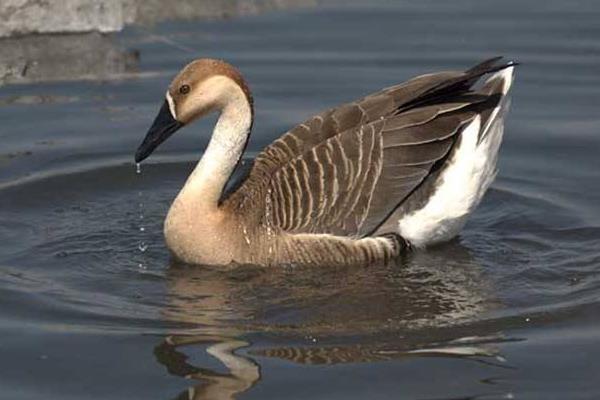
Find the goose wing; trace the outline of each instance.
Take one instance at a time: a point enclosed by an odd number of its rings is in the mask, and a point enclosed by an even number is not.
[[[443,72],[421,76],[399,85],[388,88],[359,100],[324,112],[297,126],[276,140],[258,155],[247,178],[229,200],[237,204],[248,198],[263,198],[264,210],[263,223],[294,233],[323,233],[348,236],[364,236],[374,231],[445,159],[463,127],[478,114],[494,107],[500,101],[497,97],[475,92],[470,89],[482,75],[507,67],[512,64],[499,64],[500,58],[493,58],[463,72]]]

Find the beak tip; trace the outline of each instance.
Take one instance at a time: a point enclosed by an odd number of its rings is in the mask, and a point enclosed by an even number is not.
[[[144,160],[163,142],[175,132],[181,128],[183,124],[175,119],[171,114],[169,106],[166,99],[142,143],[138,148],[135,154],[134,159],[137,164]]]

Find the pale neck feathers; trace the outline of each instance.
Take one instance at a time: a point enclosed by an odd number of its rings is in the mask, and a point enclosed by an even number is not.
[[[208,147],[192,173],[187,180],[177,199],[184,203],[207,209],[216,208],[223,189],[242,155],[249,135],[252,123],[252,107],[246,92],[240,85],[228,76],[216,75],[206,79],[199,88],[196,96],[190,98],[189,105],[194,106],[198,109],[206,109],[210,111],[219,111],[220,115],[214,129]],[[205,104],[194,104],[194,102],[202,102]]]

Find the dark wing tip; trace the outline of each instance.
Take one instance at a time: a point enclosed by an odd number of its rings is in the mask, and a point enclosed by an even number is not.
[[[496,56],[483,61],[465,71],[465,75],[473,75],[471,76],[488,74],[502,70],[506,68],[512,67],[522,64],[513,60],[502,63],[499,62],[505,57],[501,56]]]
[[[465,71],[465,75],[478,76],[499,71],[503,69],[515,66],[520,65],[520,63],[512,60],[507,62],[501,63],[499,62],[505,57],[501,56],[497,56],[483,61],[471,68]]]
[[[476,74],[494,67],[497,67],[498,62],[503,59],[503,56],[497,56],[485,60],[465,71],[466,74],[470,74],[472,73]]]

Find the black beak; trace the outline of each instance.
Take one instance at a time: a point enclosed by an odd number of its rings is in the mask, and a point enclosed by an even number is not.
[[[142,143],[137,150],[135,156],[135,162],[138,163],[146,158],[163,142],[184,125],[184,124],[176,120],[172,115],[169,108],[168,102],[165,100],[160,110],[148,132]]]

